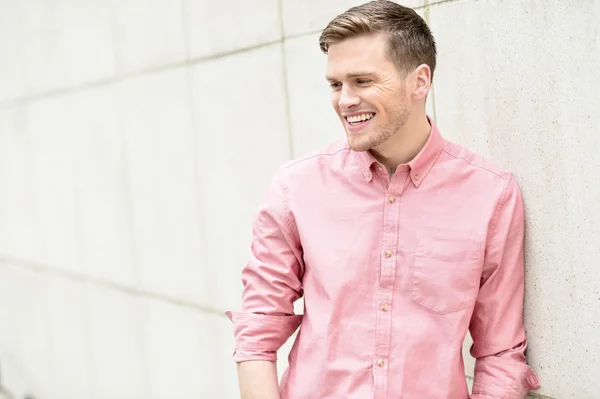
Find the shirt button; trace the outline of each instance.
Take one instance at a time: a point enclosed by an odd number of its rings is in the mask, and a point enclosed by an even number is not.
[[[388,258],[390,258],[392,255],[392,251],[390,250],[386,250],[385,252],[385,256]]]
[[[420,180],[420,178],[419,174],[416,174],[414,177],[415,180],[418,181]]]
[[[381,309],[383,312],[387,312],[388,310],[389,309],[387,304],[383,304],[381,307]]]
[[[384,361],[380,359],[380,360],[377,361],[377,365],[380,367],[383,367],[385,363],[384,362]]]
[[[383,169],[381,165],[378,165],[376,166],[378,171],[382,171],[382,169]]]
[[[390,204],[394,204],[396,200],[397,199],[393,196],[390,196],[388,199],[388,200]]]

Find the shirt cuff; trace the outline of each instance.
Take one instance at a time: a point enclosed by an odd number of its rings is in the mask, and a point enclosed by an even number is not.
[[[262,351],[252,351],[241,349],[236,347],[233,354],[233,360],[238,363],[248,361],[262,361],[277,362],[277,352],[273,351],[272,352]]]
[[[286,341],[300,325],[302,320],[302,315],[288,315],[278,316],[240,312],[233,312],[229,311],[225,313],[230,319],[234,326],[234,332],[236,343],[236,348],[233,357],[236,362],[255,360],[277,361],[276,353]]]
[[[539,388],[541,386],[538,378],[534,370],[526,364],[510,359],[504,359],[500,357],[493,356],[477,359],[475,370],[475,381],[473,387],[473,394],[470,399],[524,399],[530,390]]]

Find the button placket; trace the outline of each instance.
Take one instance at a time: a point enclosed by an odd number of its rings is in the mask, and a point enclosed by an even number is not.
[[[388,187],[383,198],[384,203],[383,226],[380,254],[380,271],[378,283],[377,301],[377,318],[375,336],[375,342],[373,354],[374,382],[374,397],[386,397],[390,367],[389,358],[392,322],[392,310],[398,255],[398,247],[400,198],[407,182],[408,173],[401,170],[396,172],[390,180]]]

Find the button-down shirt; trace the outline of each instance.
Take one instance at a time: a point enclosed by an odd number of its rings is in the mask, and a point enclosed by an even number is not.
[[[280,386],[281,399],[465,399],[469,397],[461,349],[468,329],[473,339],[471,354],[477,359],[472,399],[524,399],[528,390],[540,387],[535,373],[526,363],[524,352],[527,344],[523,323],[524,269],[523,255],[524,211],[520,190],[512,175],[460,146],[445,140],[431,121],[432,128],[425,146],[411,162],[400,165],[392,176],[369,152],[354,152],[345,141],[336,143],[309,157],[287,163],[276,174],[254,222],[250,260],[243,270],[243,304],[241,312],[226,312],[232,321],[236,338],[235,361],[261,360],[276,361],[276,352],[300,325]],[[293,302],[304,297],[304,314],[294,315]]]

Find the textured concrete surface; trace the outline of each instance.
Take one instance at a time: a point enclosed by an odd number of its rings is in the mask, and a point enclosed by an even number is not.
[[[0,268],[0,320],[3,326],[0,336],[4,384],[21,398],[28,392],[42,398],[169,398],[176,392],[179,397],[187,398],[200,397],[235,397],[237,386],[225,382],[234,381],[235,371],[230,359],[233,342],[229,321],[225,318],[144,296],[99,286],[45,273],[2,264]]]
[[[182,18],[183,12],[182,0],[127,0],[116,4],[112,8],[112,32],[115,49],[117,73],[131,73],[141,70],[154,68],[158,66],[182,62],[186,57],[185,22]],[[111,7],[103,6],[104,10]],[[103,3],[94,1],[99,5]],[[83,3],[91,3],[87,0]],[[87,7],[82,3],[81,7]]]
[[[526,253],[527,267],[526,326],[530,340],[529,360],[538,372],[543,385],[540,393],[559,398],[600,398],[600,324],[600,275],[596,265],[600,256],[598,247],[600,215],[595,206],[600,199],[600,189],[595,172],[600,166],[600,159],[596,153],[600,140],[595,132],[600,124],[597,110],[600,105],[598,68],[600,64],[598,19],[600,15],[600,2],[592,1],[578,3],[564,2],[521,1],[508,3],[489,0],[474,2],[465,2],[430,8],[430,26],[439,39],[439,68],[435,91],[437,121],[447,136],[489,157],[514,173],[522,189],[527,213]]]
[[[0,38],[0,52],[2,59],[0,70],[0,102],[16,97],[58,89],[85,81],[91,81],[112,76],[116,73],[115,50],[113,36],[113,15],[110,3],[92,0],[73,2],[66,0],[47,1],[41,0],[18,2],[7,0],[0,0]]]
[[[214,2],[210,0],[183,0],[185,6],[184,17],[189,45],[189,58],[205,57],[216,54],[233,51],[237,49],[254,46],[280,39],[281,35],[280,7],[279,0],[257,0],[251,1],[221,0],[216,7]]]
[[[331,106],[329,88],[324,78],[326,58],[318,49],[318,32],[332,17],[361,1],[322,2],[301,0],[222,1],[162,0],[129,0],[122,2],[47,0],[16,2],[0,0],[0,267],[0,363],[4,384],[21,398],[28,392],[44,399],[99,398],[111,397],[164,399],[169,397],[236,398],[237,392],[231,326],[221,311],[238,306],[241,287],[238,272],[247,258],[251,218],[275,169],[289,157],[302,155],[344,135]],[[597,171],[600,167],[598,126],[600,49],[600,1],[417,0],[400,2],[417,8],[430,24],[439,45],[438,71],[427,107],[445,136],[478,152],[514,172],[522,188],[527,210],[527,268],[526,325],[530,341],[529,358],[544,386],[535,396],[565,399],[594,399],[600,396],[600,276],[596,266],[600,257]],[[278,371],[282,374],[292,338],[281,351]],[[467,375],[473,372],[466,339]]]

